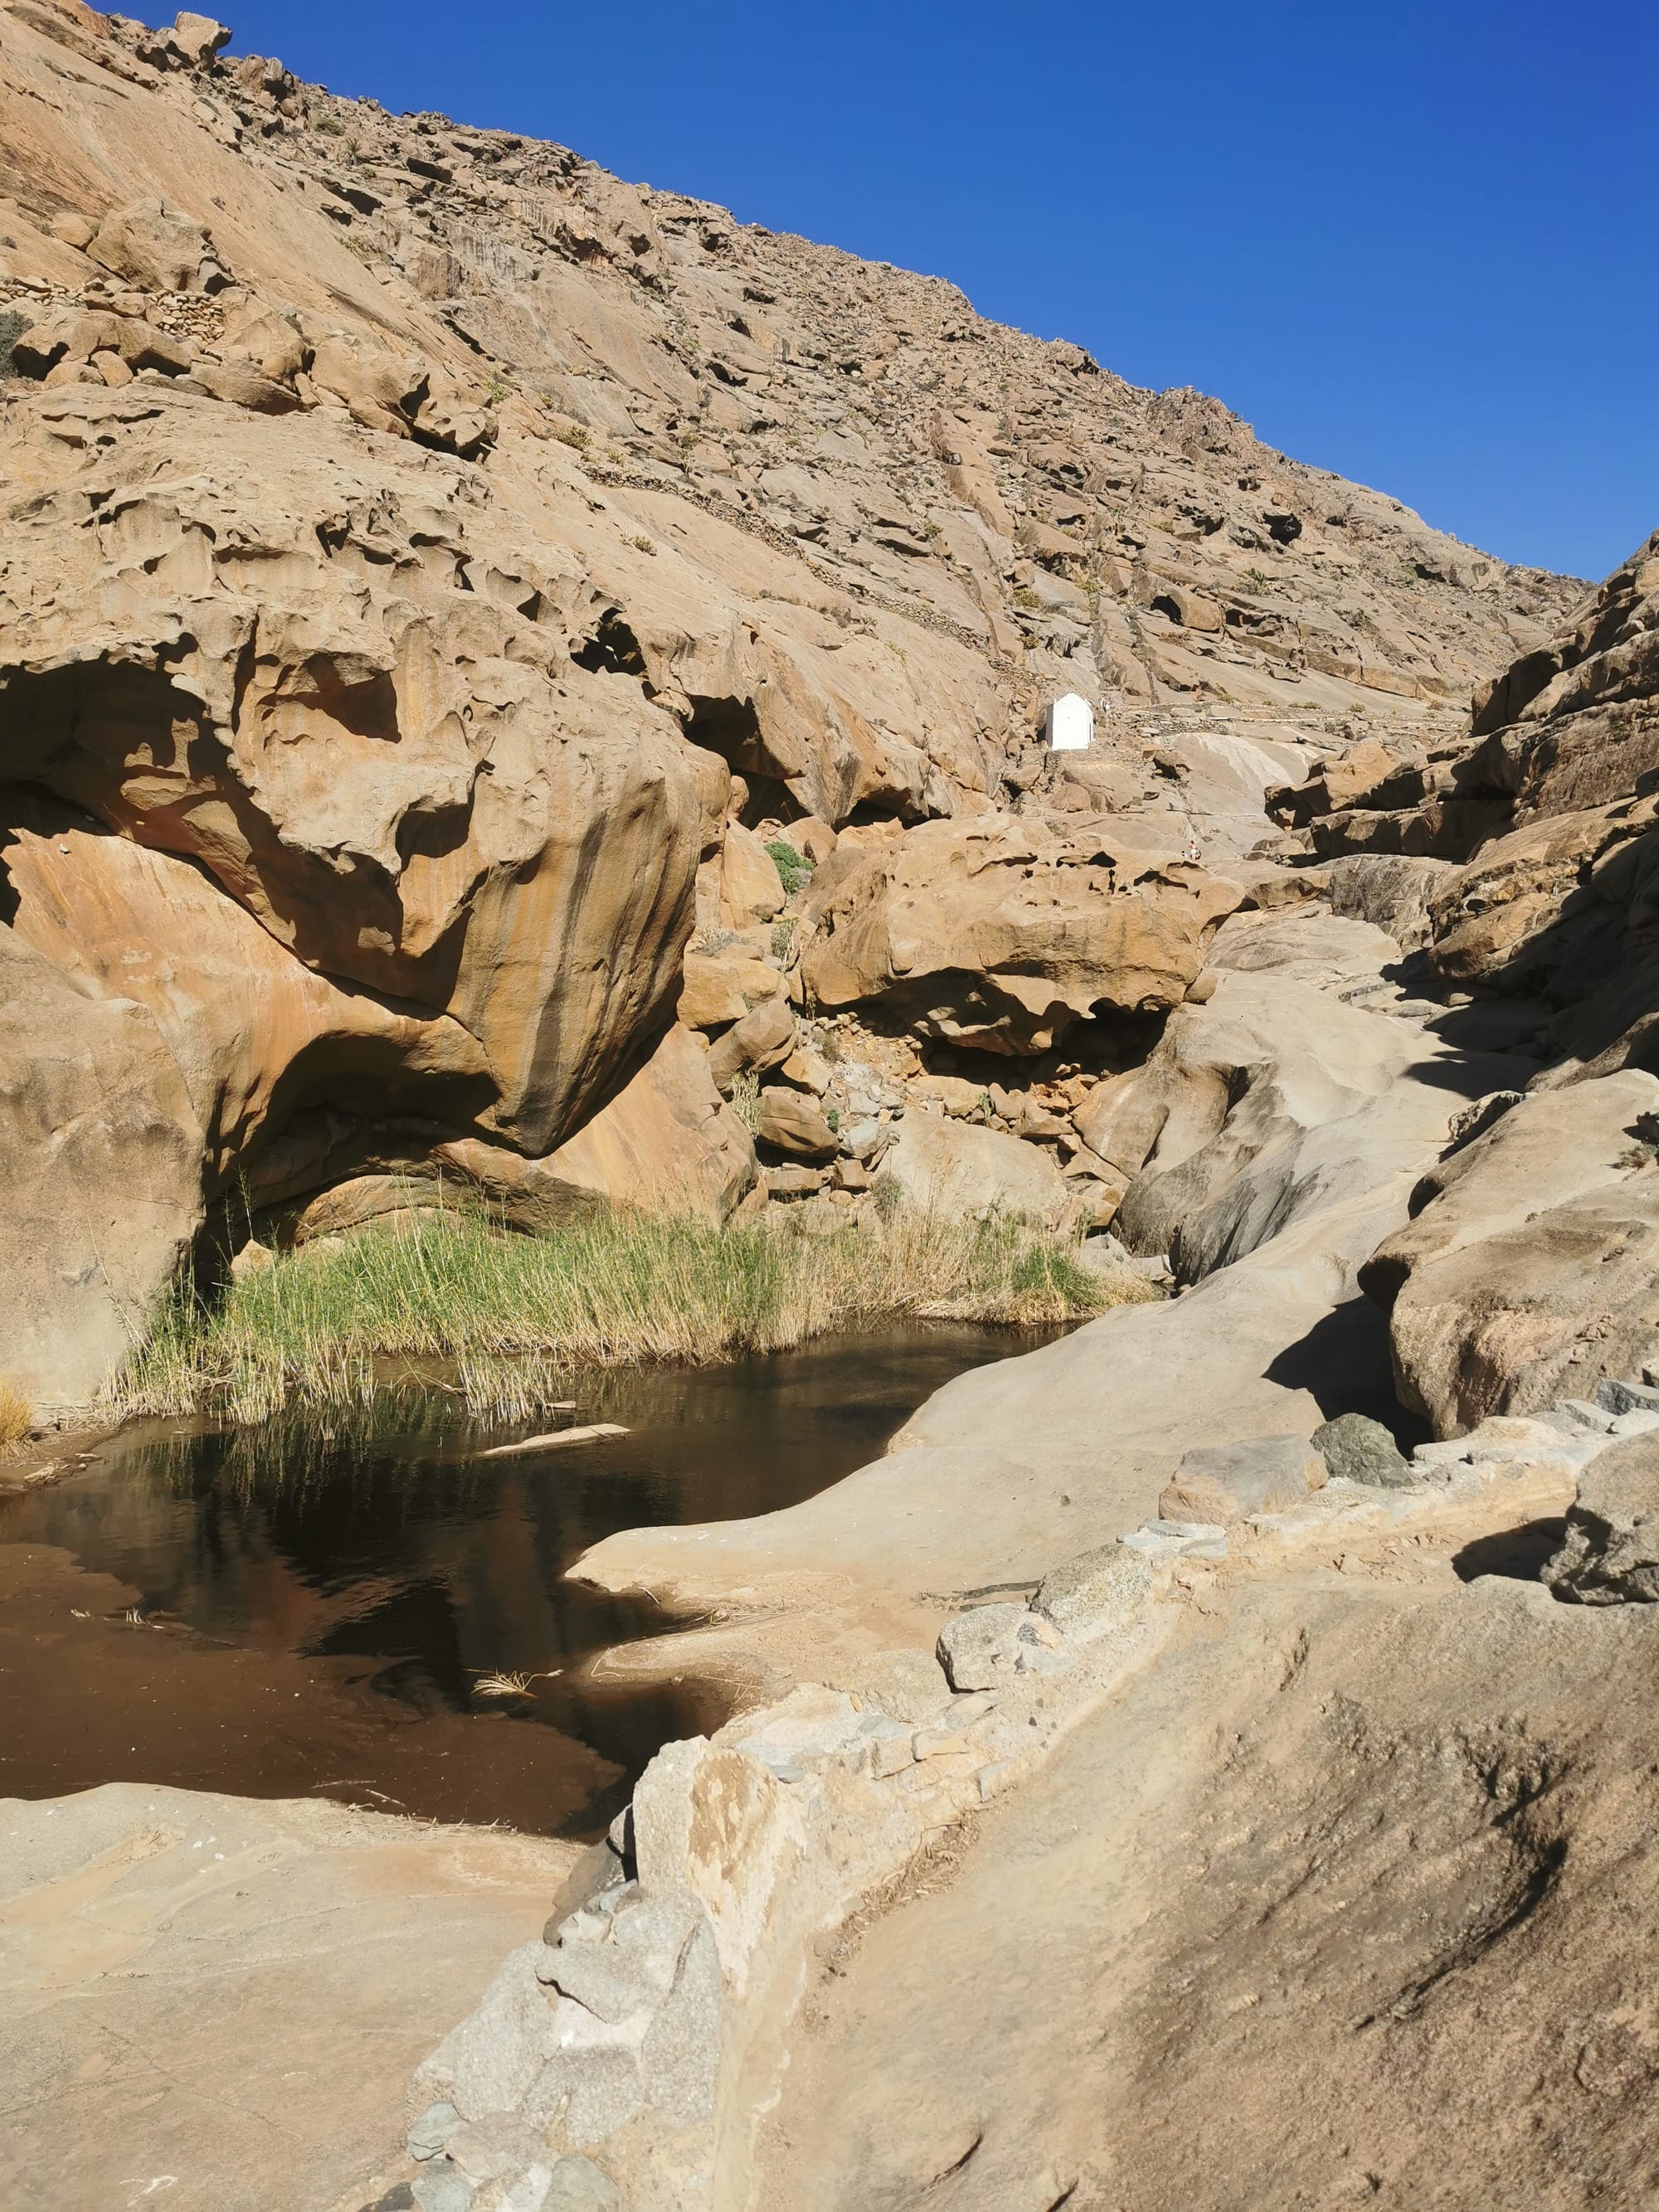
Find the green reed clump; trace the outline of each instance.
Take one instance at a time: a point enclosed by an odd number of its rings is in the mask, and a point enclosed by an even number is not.
[[[240,1421],[268,1417],[292,1400],[337,1406],[368,1400],[381,1378],[380,1363],[400,1357],[450,1359],[473,1412],[527,1410],[555,1392],[556,1374],[576,1365],[618,1362],[706,1363],[787,1348],[817,1334],[917,1315],[1027,1326],[1077,1319],[1148,1294],[1137,1277],[1108,1280],[1079,1265],[1074,1244],[1009,1219],[952,1224],[904,1212],[843,1230],[805,1225],[790,1217],[717,1228],[696,1220],[607,1217],[532,1237],[485,1218],[434,1212],[283,1255],[210,1302],[181,1289],[164,1301],[119,1375],[112,1395],[122,1412],[168,1414],[213,1410]]]

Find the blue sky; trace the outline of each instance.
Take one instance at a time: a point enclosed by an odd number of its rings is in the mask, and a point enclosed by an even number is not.
[[[266,52],[335,90],[559,140],[626,176],[718,201],[750,220],[951,278],[984,314],[1084,343],[1117,373],[1146,386],[1192,383],[1227,400],[1270,445],[1401,496],[1436,525],[1508,557],[1599,578],[1659,523],[1659,234],[1653,185],[1659,111],[1659,9],[1650,0],[1031,0],[1018,9],[972,0],[843,0],[833,9],[717,0],[572,6],[503,0],[463,8],[435,0],[236,0],[234,50]]]

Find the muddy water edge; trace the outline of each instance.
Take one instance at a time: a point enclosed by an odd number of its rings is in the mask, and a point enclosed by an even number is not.
[[[702,1370],[612,1370],[572,1379],[580,1420],[621,1423],[627,1437],[569,1449],[486,1459],[487,1449],[548,1427],[547,1420],[484,1429],[441,1388],[389,1392],[362,1413],[326,1422],[301,1415],[240,1430],[152,1424],[124,1431],[64,1481],[0,1498],[0,1796],[46,1797],[115,1781],[139,1781],[259,1796],[325,1796],[380,1809],[584,1838],[601,1832],[660,1742],[717,1723],[721,1715],[695,1680],[611,1688],[589,1677],[597,1652],[669,1626],[647,1598],[619,1598],[563,1579],[584,1548],[623,1527],[734,1518],[797,1503],[866,1462],[922,1400],[963,1370],[1031,1348],[1036,1334],[938,1325],[829,1340],[787,1354]],[[489,1677],[531,1677],[518,1693],[490,1694]]]

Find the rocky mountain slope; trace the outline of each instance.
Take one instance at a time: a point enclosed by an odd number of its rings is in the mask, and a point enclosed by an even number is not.
[[[738,223],[717,208],[618,181],[562,149],[331,97],[191,15],[161,33],[57,0],[0,6],[0,333],[8,533],[0,557],[0,751],[6,782],[3,1148],[14,1168],[4,1334],[15,1376],[37,1398],[84,1396],[104,1378],[182,1255],[217,1269],[247,1233],[293,1235],[320,1196],[330,1230],[408,1204],[408,1183],[480,1189],[524,1219],[659,1191],[723,1215],[756,1183],[754,1146],[692,1045],[733,1033],[720,1080],[780,1067],[757,1122],[772,1194],[858,1199],[904,1104],[892,1084],[952,1073],[924,1056],[954,1044],[1020,1062],[988,1133],[1045,1139],[1054,1194],[1076,1090],[1145,1050],[1135,1024],[1180,1002],[1220,916],[1253,893],[1182,863],[1188,841],[1239,861],[1262,832],[1261,791],[1346,750],[1361,725],[1400,751],[1450,725],[1468,689],[1545,645],[1572,590],[1456,545],[1389,500],[1270,453],[1215,401],[1132,389],[1080,352],[985,323],[951,286]],[[1042,708],[1072,687],[1103,710],[1101,741],[1061,770],[1041,748]],[[903,1043],[848,1050],[851,1078],[827,1071],[812,1014],[872,1007]],[[825,863],[811,908],[782,881],[768,844]],[[1092,1214],[1109,1213],[1115,1185],[1091,1155]],[[920,905],[933,910],[925,952],[906,933]]]

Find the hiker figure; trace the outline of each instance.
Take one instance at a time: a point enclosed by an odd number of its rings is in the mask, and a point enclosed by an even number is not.
[[[1201,850],[1195,836],[1189,836],[1183,856],[1186,862],[1192,865],[1198,865],[1201,860]]]

